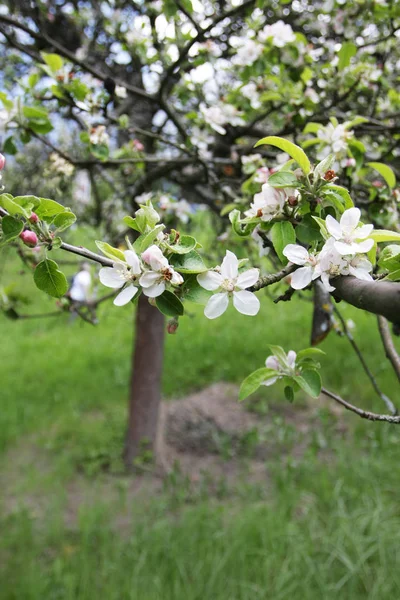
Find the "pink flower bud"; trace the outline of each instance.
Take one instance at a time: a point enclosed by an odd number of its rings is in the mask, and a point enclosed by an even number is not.
[[[0,171],[4,168],[6,160],[4,156],[5,155],[0,154]]]
[[[29,230],[25,230],[19,236],[25,245],[32,248],[36,246],[38,242],[38,238],[35,232]]]
[[[142,152],[144,150],[144,146],[138,139],[134,139],[133,142],[133,146],[137,151]]]
[[[179,324],[177,319],[171,319],[167,324],[167,330],[168,334],[175,334],[178,328]]]
[[[37,214],[33,212],[32,213],[30,217],[29,216],[29,221],[32,223],[37,223],[39,220],[39,218]]]

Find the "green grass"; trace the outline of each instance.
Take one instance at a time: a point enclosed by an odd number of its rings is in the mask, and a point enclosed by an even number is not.
[[[211,493],[205,473],[205,485],[194,486],[176,470],[155,494],[130,493],[131,480],[122,474],[119,461],[126,416],[127,387],[133,331],[133,316],[130,307],[103,306],[98,327],[63,318],[11,322],[0,315],[1,348],[0,427],[0,483],[7,492],[0,500],[0,600],[102,599],[107,600],[226,600],[336,598],[390,600],[399,597],[400,510],[398,500],[399,433],[396,427],[364,422],[349,414],[344,417],[351,427],[345,436],[337,435],[325,407],[328,401],[321,399],[321,426],[304,457],[278,455],[266,463],[266,484],[249,484],[243,477],[232,491],[220,480]],[[167,336],[163,388],[165,399],[178,398],[220,380],[239,383],[251,371],[263,365],[270,342],[298,350],[309,345],[311,303],[303,302],[280,303],[275,307],[267,296],[257,318],[245,318],[232,310],[214,323],[203,318],[199,307],[190,307],[190,315],[182,319],[176,336]],[[332,333],[321,347],[327,351],[322,370],[323,384],[363,407],[383,410],[347,341]],[[343,307],[343,313],[357,322],[355,336],[384,391],[396,399],[396,381],[382,352],[374,317]],[[34,292],[28,275],[19,277],[18,288],[33,297],[33,304],[24,311],[52,310],[55,302]],[[78,482],[83,491],[77,521],[68,519],[68,490]],[[285,402],[279,387],[263,391],[264,399]],[[270,430],[277,444],[285,426],[284,422]],[[105,475],[101,468],[107,463],[114,475]],[[6,279],[15,265],[6,265]]]

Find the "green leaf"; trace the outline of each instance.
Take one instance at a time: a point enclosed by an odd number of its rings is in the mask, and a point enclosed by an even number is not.
[[[109,156],[109,148],[107,145],[103,144],[98,144],[96,145],[90,144],[90,150],[94,157],[99,159],[100,160],[106,160]]]
[[[297,353],[296,362],[301,360],[307,358],[319,357],[326,354],[325,352],[317,348],[308,348],[302,350]]]
[[[176,295],[169,291],[165,290],[162,295],[157,297],[155,301],[157,307],[164,315],[169,316],[180,316],[184,314],[184,308],[182,302],[178,299]]]
[[[49,66],[52,73],[55,73],[62,68],[63,64],[63,59],[58,55],[57,54],[41,52],[41,55],[45,63]]]
[[[272,226],[271,233],[271,239],[275,250],[283,264],[287,265],[288,260],[283,254],[284,248],[289,244],[294,244],[296,241],[296,235],[293,226],[290,222],[286,221],[281,221],[276,223]]]
[[[300,223],[296,226],[295,231],[297,239],[301,242],[305,244],[310,244],[315,241],[321,241],[321,235],[319,227],[310,215],[305,215]]]
[[[285,386],[284,391],[285,397],[291,404],[294,400],[294,392],[293,387],[289,386]]]
[[[34,271],[34,282],[38,288],[53,297],[60,298],[68,291],[68,283],[64,274],[59,270],[56,262],[52,260],[47,259],[40,262],[36,267]]]
[[[293,378],[304,391],[313,398],[317,398],[320,394],[322,385],[321,378],[317,370],[303,370],[300,376],[294,376]]]
[[[15,155],[16,154],[18,150],[16,146],[12,136],[10,136],[5,140],[3,148],[5,154]]]
[[[56,215],[66,212],[71,212],[69,208],[65,207],[57,202],[53,200],[44,198],[40,198],[40,203],[35,209],[36,214],[43,220],[47,222],[51,223]]]
[[[255,148],[261,145],[271,145],[277,147],[291,156],[298,164],[306,175],[310,173],[311,169],[310,161],[307,156],[301,148],[293,143],[285,139],[275,136],[267,136],[255,144]]]
[[[311,122],[307,124],[303,131],[304,134],[312,133],[313,134],[317,133],[323,126],[321,123]]]
[[[104,255],[113,260],[117,259],[117,260],[121,261],[126,262],[125,256],[123,252],[120,250],[111,246],[108,243],[100,241],[95,241],[96,245],[98,248]]]
[[[400,233],[388,230],[375,230],[368,236],[378,243],[380,242],[399,241],[400,241]]]
[[[278,188],[291,187],[295,188],[299,187],[299,182],[296,176],[292,172],[286,171],[280,171],[271,175],[268,179],[268,184],[274,187]]]
[[[257,370],[252,373],[242,382],[239,393],[239,400],[242,401],[257,390],[263,382],[273,378],[278,375],[277,371],[265,367]]]
[[[24,116],[29,119],[48,119],[48,113],[46,109],[36,107],[32,107],[24,106],[22,110]]]
[[[175,254],[187,254],[195,249],[197,245],[196,239],[191,236],[187,235],[182,235],[179,239],[178,243],[170,245],[168,243],[166,244],[168,249]]]
[[[320,229],[320,231],[324,239],[328,240],[330,236],[328,232],[326,227],[325,220],[315,216],[312,216],[312,218],[318,225]]]
[[[23,230],[24,226],[21,221],[11,216],[4,216],[1,220],[2,236],[0,239],[0,247],[1,247],[9,243],[13,240],[17,238]]]
[[[396,269],[398,270],[393,271],[387,275],[388,276],[384,279],[388,279],[392,281],[399,281],[400,279],[400,269]]]
[[[30,209],[26,209],[15,201],[13,197],[9,194],[0,194],[0,205],[11,215],[15,215],[17,214],[22,215],[26,218],[29,218],[31,211]]]
[[[254,223],[242,223],[240,216],[240,211],[236,209],[229,213],[229,218],[233,229],[236,234],[242,237],[248,237],[257,225],[257,219],[254,219]]]
[[[278,359],[280,363],[284,366],[287,364],[287,356],[282,347],[275,345],[268,345],[269,348],[273,355],[274,356]]]
[[[380,254],[378,263],[380,267],[386,269],[390,271],[396,270],[400,268],[400,245],[393,245],[393,244],[385,247]]]
[[[76,217],[74,213],[68,211],[66,212],[60,213],[54,217],[52,223],[56,228],[59,232],[63,231],[75,223]]]
[[[134,250],[139,253],[143,252],[151,245],[158,235],[165,227],[164,225],[160,224],[153,229],[149,232],[138,237],[135,241],[133,245]]]
[[[383,178],[387,184],[390,188],[394,188],[396,185],[396,178],[395,174],[392,169],[388,165],[378,162],[370,162],[366,165],[377,171]]]
[[[357,52],[357,46],[353,42],[346,41],[342,45],[338,53],[339,62],[338,63],[338,70],[342,70],[348,66],[349,66],[351,59]]]
[[[35,120],[32,119],[28,121],[28,125],[29,127],[34,133],[43,135],[44,134],[48,133],[53,130],[53,126],[50,121],[49,119]]]
[[[204,263],[202,258],[199,253],[194,250],[186,254],[176,254],[170,257],[169,261],[176,271],[185,274],[196,274],[204,272],[208,270],[207,266]]]
[[[322,178],[325,174],[332,166],[335,159],[335,158],[334,154],[330,154],[325,158],[319,163],[318,163],[314,169],[314,176]]]
[[[134,218],[130,216],[126,216],[123,218],[123,222],[129,227],[141,233],[141,230],[140,230],[135,218]]]
[[[182,292],[184,299],[198,304],[205,305],[208,301],[213,292],[206,290],[197,282],[197,278],[196,274],[191,274],[185,281],[182,287]]]

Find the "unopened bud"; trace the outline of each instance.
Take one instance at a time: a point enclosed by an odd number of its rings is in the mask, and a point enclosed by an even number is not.
[[[5,155],[0,154],[0,171],[4,168],[6,160],[4,156]]]
[[[336,177],[336,174],[334,170],[330,169],[328,170],[327,170],[323,177],[326,181],[330,181]]]
[[[178,320],[174,318],[167,322],[167,330],[168,334],[175,334],[178,328],[179,324]]]
[[[25,245],[32,248],[36,246],[38,242],[38,238],[35,232],[34,232],[30,230],[25,230],[19,236]]]
[[[32,223],[37,223],[39,220],[39,218],[37,214],[33,212],[32,213],[30,217],[29,216],[29,221]]]
[[[298,199],[294,196],[290,196],[287,201],[290,206],[293,207],[297,206],[298,202]]]

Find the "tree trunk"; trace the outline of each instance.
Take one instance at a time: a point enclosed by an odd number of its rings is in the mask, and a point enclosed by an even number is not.
[[[142,294],[139,300],[136,316],[136,332],[132,358],[132,366],[129,397],[129,413],[124,456],[125,463],[128,467],[132,467],[134,459],[145,451],[150,451],[155,455],[158,419],[161,396],[161,382],[163,362],[164,336],[164,316],[154,307],[150,305],[147,298]]]

